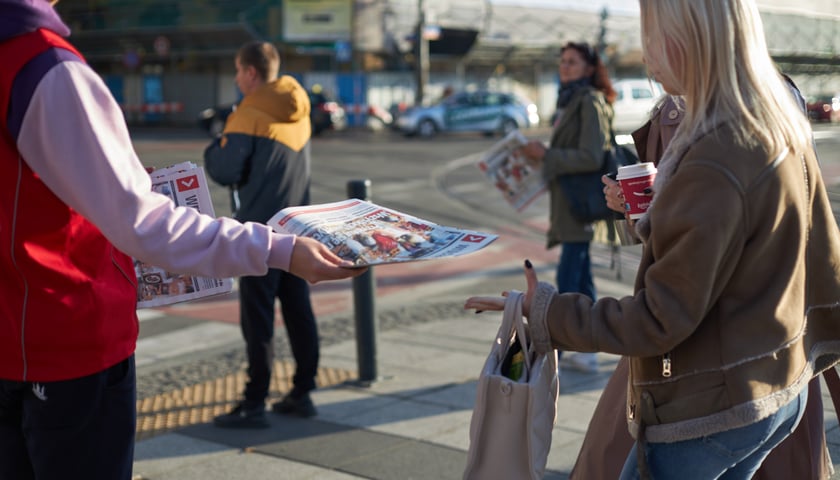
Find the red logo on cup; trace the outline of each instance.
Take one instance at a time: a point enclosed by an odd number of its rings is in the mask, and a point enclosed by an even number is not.
[[[192,175],[192,176],[181,178],[176,181],[178,191],[181,192],[198,188],[199,187],[199,183],[196,175]]]

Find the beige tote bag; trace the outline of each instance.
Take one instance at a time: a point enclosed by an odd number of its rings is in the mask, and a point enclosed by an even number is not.
[[[506,299],[502,323],[478,380],[476,400],[470,424],[470,443],[464,480],[512,480],[541,479],[544,473],[556,416],[556,403],[558,388],[556,350],[540,355],[535,352],[528,334],[528,327],[522,315],[522,304],[525,294],[512,290]],[[511,351],[523,351],[522,373],[518,380],[513,380],[504,374],[508,372],[506,359]]]

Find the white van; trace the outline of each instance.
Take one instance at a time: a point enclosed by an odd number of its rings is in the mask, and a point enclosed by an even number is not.
[[[618,134],[631,132],[643,125],[648,119],[651,111],[664,92],[660,84],[644,78],[626,79],[614,81],[613,86],[618,94],[614,105],[614,112],[613,128]]]

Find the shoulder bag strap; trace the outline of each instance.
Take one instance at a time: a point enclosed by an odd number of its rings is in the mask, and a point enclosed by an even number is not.
[[[840,419],[840,376],[837,372],[836,367],[833,366],[823,371],[823,377],[827,385],[835,409],[835,413],[838,415],[838,419]]]

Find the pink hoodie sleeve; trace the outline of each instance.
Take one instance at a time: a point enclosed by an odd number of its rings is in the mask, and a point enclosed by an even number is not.
[[[128,255],[173,271],[213,276],[264,275],[269,267],[288,270],[295,237],[276,234],[267,225],[252,223],[242,224],[230,218],[215,218],[200,214],[191,208],[177,207],[165,196],[152,192],[150,178],[134,152],[121,110],[100,78],[86,65],[76,62],[64,62],[51,69],[37,86],[25,115],[17,142],[18,149],[28,165],[61,200],[95,224],[114,245]]]

